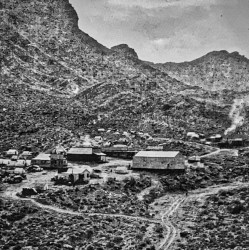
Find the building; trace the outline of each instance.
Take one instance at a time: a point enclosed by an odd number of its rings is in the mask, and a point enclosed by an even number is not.
[[[40,154],[31,160],[31,164],[34,165],[38,165],[43,168],[49,168],[51,167],[51,163],[50,154],[40,153]]]
[[[84,165],[83,166],[79,166],[71,168],[69,168],[66,172],[62,172],[60,175],[60,177],[63,177],[67,179],[72,183],[80,183],[85,182],[90,180],[90,177],[93,172],[92,168],[90,166]]]
[[[163,151],[163,146],[162,145],[160,146],[148,146],[146,149],[146,151]]]
[[[0,159],[0,165],[10,167],[18,167],[22,168],[30,166],[31,162],[30,160],[23,160],[19,159],[14,161],[9,159]]]
[[[179,151],[139,151],[133,158],[133,162],[132,169],[149,170],[185,170],[185,161],[184,156],[181,155]]]
[[[67,161],[65,155],[66,157],[66,152],[65,148],[60,145],[58,146],[57,146],[53,149],[52,149],[50,157],[51,161],[51,168],[63,168],[67,167]]]
[[[23,151],[19,158],[22,159],[32,159],[32,153],[29,151]]]
[[[99,148],[96,148],[96,149],[91,146],[78,146],[80,147],[75,147],[70,149],[67,153],[67,159],[68,161],[72,161],[91,162],[102,162],[106,161],[106,156],[105,154],[100,152]]]
[[[115,169],[115,173],[120,174],[128,174],[129,173],[127,167],[121,166],[120,166]]]
[[[11,157],[10,158],[15,155],[16,157],[18,155],[18,151],[14,149],[9,149],[6,153],[7,157]]]
[[[191,156],[193,157],[189,157],[187,163],[187,167],[194,169],[196,169],[199,168],[197,169],[205,168],[204,164],[205,163],[201,162],[201,158],[198,156]]]
[[[111,147],[106,147],[102,148],[102,150],[107,156],[121,158],[130,159],[138,152],[134,150],[129,148],[128,147],[127,145],[119,144],[118,144]]]
[[[187,138],[194,140],[195,139],[199,139],[199,134],[198,134],[194,132],[188,132],[186,136],[187,136]]]

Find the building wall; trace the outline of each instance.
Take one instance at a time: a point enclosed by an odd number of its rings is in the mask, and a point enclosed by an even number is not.
[[[98,161],[98,157],[95,156],[97,155],[91,154],[92,155],[76,154],[69,154],[68,152],[67,156],[67,160],[70,161],[78,161],[89,162]]]
[[[50,168],[51,166],[51,161],[49,160],[36,160],[32,159],[31,162],[32,165],[38,165],[43,168]]]
[[[184,156],[183,158],[180,154],[178,157],[178,154],[175,158],[149,157],[136,157],[136,155],[133,159],[133,164],[132,168],[135,169],[153,169],[157,170],[168,169],[183,169],[185,168],[184,161]]]

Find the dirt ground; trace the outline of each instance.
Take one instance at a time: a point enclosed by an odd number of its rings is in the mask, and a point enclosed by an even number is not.
[[[154,219],[160,221],[164,229],[164,236],[157,248],[159,250],[174,249],[177,242],[181,240],[179,233],[194,225],[191,225],[191,220],[188,219],[188,223],[187,224],[184,218],[187,210],[188,216],[192,216],[194,221],[196,212],[194,208],[196,202],[201,203],[205,201],[206,197],[217,192],[222,189],[233,189],[235,188],[249,185],[248,183],[235,182],[235,183],[212,186],[205,189],[200,189],[190,192],[187,197],[185,193],[169,193],[166,195],[157,199],[149,206],[150,212],[154,214]],[[34,173],[27,173],[27,180],[25,180],[21,183],[17,184],[3,184],[0,196],[10,198],[17,198],[16,193],[21,191],[23,187],[48,186],[49,189],[57,189],[62,187],[60,186],[54,186],[50,178],[54,177],[57,171],[53,170]],[[92,179],[91,183],[101,182],[105,181],[109,177],[114,177],[119,180],[121,180],[129,176],[139,176],[139,173],[135,173],[129,169],[128,174],[117,174],[111,170],[118,166],[129,166],[132,161],[112,158],[108,158],[109,162],[101,164],[92,164],[93,169],[98,169],[102,171],[101,174],[102,179]],[[147,188],[140,193],[140,198],[151,189]],[[157,179],[153,177],[152,186],[158,185]],[[77,166],[80,164],[70,163],[69,166]],[[70,187],[65,187],[66,188],[72,188]]]
[[[15,184],[8,184],[6,183],[2,184],[2,191],[0,191],[0,195],[7,197],[14,197],[17,192],[21,192],[23,187],[27,187],[32,188],[38,186],[46,186],[50,189],[58,189],[59,186],[54,186],[51,180],[58,172],[55,170],[43,170],[45,171],[34,173],[27,173],[27,179],[21,183]],[[93,169],[97,169],[103,171],[99,174],[102,179],[91,179],[90,184],[102,183],[106,181],[109,177],[115,178],[118,180],[122,180],[127,177],[131,176],[135,177],[140,175],[138,173],[134,173],[132,170],[128,170],[128,174],[116,174],[113,170],[118,166],[124,166],[128,167],[131,163],[131,160],[126,160],[114,158],[107,158],[107,163],[96,164],[92,164],[76,163],[69,162],[68,166],[73,168],[78,166],[85,165],[90,165]],[[65,186],[66,189],[70,187]]]

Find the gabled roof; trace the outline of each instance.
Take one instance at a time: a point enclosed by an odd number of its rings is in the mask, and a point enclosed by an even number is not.
[[[73,174],[71,173],[76,174],[81,174],[85,172],[86,171],[90,173],[94,172],[93,171],[91,167],[87,165],[83,165],[79,166],[75,167],[77,166],[75,166],[71,168],[68,168],[67,172],[65,173],[68,174]]]
[[[40,153],[39,155],[32,159],[35,160],[45,160],[50,161],[50,154]]]
[[[70,154],[74,154],[79,155],[77,154],[87,155],[91,155],[92,153],[92,147],[83,147],[81,148],[71,148],[68,152],[67,154],[69,155]]]
[[[135,156],[136,157],[148,157],[165,158],[172,158],[176,157],[179,153],[179,151],[142,151],[138,152]]]

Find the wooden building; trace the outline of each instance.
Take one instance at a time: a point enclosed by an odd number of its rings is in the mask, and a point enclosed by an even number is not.
[[[127,145],[119,144],[118,144],[111,147],[106,147],[102,148],[102,150],[107,156],[121,158],[128,159],[132,159],[133,157],[133,156],[138,152],[134,150],[129,148],[128,147]]]
[[[50,158],[51,160],[51,167],[54,168],[58,169],[59,168],[63,168],[67,167],[66,152],[66,150],[60,145],[58,146],[56,146],[51,152]]]
[[[106,160],[106,156],[104,153],[100,152],[100,149],[96,148],[96,149],[91,146],[87,146],[89,147],[75,147],[70,149],[67,153],[67,160],[70,161],[89,162],[105,162]]]
[[[185,170],[185,160],[184,156],[181,155],[179,151],[139,151],[133,158],[133,162],[132,169],[137,170]]]
[[[80,183],[85,182],[90,180],[90,177],[93,172],[92,168],[91,167],[86,165],[70,168],[65,172],[63,172],[59,175],[67,179],[73,183]]]
[[[31,160],[31,164],[34,165],[38,165],[43,168],[49,168],[51,167],[51,163],[50,154],[40,153],[40,154]]]

